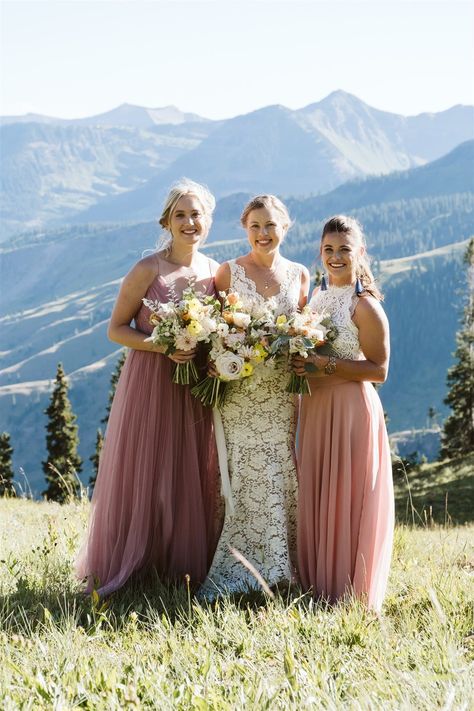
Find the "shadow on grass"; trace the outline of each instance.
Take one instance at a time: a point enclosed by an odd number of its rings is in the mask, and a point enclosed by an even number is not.
[[[104,598],[82,592],[67,579],[61,589],[56,580],[51,588],[39,587],[22,577],[18,577],[16,590],[9,594],[0,595],[0,630],[16,634],[30,635],[44,630],[46,626],[82,628],[87,635],[94,635],[100,630],[120,632],[131,623],[156,624],[164,623],[171,626],[191,623],[198,609],[213,613],[230,606],[250,613],[274,603],[261,589],[249,590],[245,593],[228,594],[211,601],[199,600],[186,585],[168,584],[161,581],[155,572],[150,572],[145,576],[134,576],[119,590]],[[287,586],[273,587],[276,603],[286,607],[296,601],[303,601],[305,597],[297,586]]]

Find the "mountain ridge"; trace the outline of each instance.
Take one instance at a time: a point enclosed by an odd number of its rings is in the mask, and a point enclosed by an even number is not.
[[[474,138],[474,107],[457,106],[439,113],[407,117],[374,109],[353,95],[337,90],[320,101],[295,110],[276,104],[220,121],[208,120],[178,111],[177,122],[139,126],[92,125],[86,118],[64,124],[38,123],[7,123],[0,126],[4,157],[2,172],[1,215],[5,236],[30,228],[99,221],[135,221],[153,218],[171,182],[185,175],[207,184],[218,198],[237,192],[271,192],[288,195],[326,193],[350,179],[402,170],[434,160],[464,141]],[[128,104],[102,115],[113,122],[113,116],[130,114],[152,111]],[[161,110],[163,120],[172,120],[173,106]]]

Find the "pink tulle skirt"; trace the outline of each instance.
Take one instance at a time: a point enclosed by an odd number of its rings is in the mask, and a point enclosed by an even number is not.
[[[311,379],[312,396],[302,397],[299,440],[298,562],[301,581],[304,589],[311,589],[315,597],[321,596],[334,602],[349,593],[362,597],[373,610],[380,611],[385,594],[391,558],[394,521],[394,503],[390,452],[382,407],[377,392],[371,384],[332,378]]]
[[[218,471],[211,411],[204,409],[190,393],[189,387],[171,383],[173,363],[161,354],[131,350],[123,368],[112,406],[93,499],[87,540],[78,557],[76,568],[78,577],[88,579],[88,589],[97,588],[100,595],[108,594],[122,586],[134,572],[154,567],[164,581],[180,581],[189,574],[192,586],[204,581],[214,553],[219,532],[218,509],[219,493]]]

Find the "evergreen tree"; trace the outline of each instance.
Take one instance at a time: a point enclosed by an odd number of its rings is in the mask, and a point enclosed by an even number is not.
[[[126,349],[123,349],[111,377],[109,395],[109,399],[108,404],[106,410],[106,416],[100,421],[104,424],[107,424],[109,417],[112,404],[114,398],[117,385],[121,372],[121,371],[126,359],[127,353]]]
[[[58,363],[55,383],[49,405],[45,412],[48,417],[46,443],[48,457],[42,464],[48,486],[41,494],[48,499],[63,503],[70,496],[78,496],[80,485],[76,473],[81,470],[82,462],[77,452],[78,440],[76,418],[72,411],[68,396],[68,387],[66,377],[61,363]]]
[[[431,406],[428,409],[428,414],[427,412],[428,420],[428,424],[429,428],[433,428],[434,425],[436,421],[436,419],[438,415],[437,409]]]
[[[100,428],[97,429],[96,444],[96,448],[94,454],[89,458],[92,463],[93,467],[93,477],[92,475],[89,480],[89,484],[92,489],[95,485],[98,472],[100,456],[102,450],[104,438],[102,432]]]
[[[440,458],[457,457],[474,451],[474,238],[471,238],[464,257],[464,262],[467,266],[468,278],[468,300],[463,315],[461,328],[456,335],[457,347],[455,354],[456,362],[448,371],[447,382],[450,389],[444,402],[450,406],[452,411],[444,423]]]
[[[15,496],[16,494],[13,482],[13,478],[14,474],[12,466],[12,459],[13,449],[10,444],[10,435],[6,432],[0,433],[0,496]]]

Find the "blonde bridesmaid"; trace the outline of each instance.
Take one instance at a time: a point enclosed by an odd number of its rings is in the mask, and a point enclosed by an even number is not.
[[[133,573],[155,569],[162,580],[182,583],[187,575],[194,586],[204,579],[213,556],[219,531],[217,508],[219,481],[211,412],[207,410],[191,395],[189,387],[172,383],[172,374],[176,363],[184,363],[195,356],[195,351],[176,351],[168,356],[164,354],[164,348],[147,340],[152,328],[149,322],[150,311],[142,304],[143,297],[165,303],[179,296],[193,279],[197,289],[208,294],[214,293],[214,275],[219,265],[199,252],[211,225],[215,200],[205,187],[184,178],[171,188],[159,222],[168,236],[164,248],[139,261],[124,278],[110,321],[108,333],[111,340],[130,349],[119,380],[111,411],[95,489],[87,539],[77,561],[77,576],[88,580],[88,589],[95,587],[101,595],[107,595],[124,585]]]
[[[382,407],[373,383],[383,383],[387,376],[389,361],[389,327],[366,255],[364,234],[357,220],[340,215],[330,219],[323,228],[320,252],[326,275],[320,288],[315,290],[310,303],[314,310],[329,312],[338,329],[333,355],[313,354],[306,360],[295,356],[292,366],[297,374],[309,376],[312,395],[303,397],[300,418],[299,451],[298,552],[299,573],[303,587],[312,591],[313,595],[334,602],[349,594],[365,599],[369,607],[379,612],[385,595],[390,564],[394,521],[394,508],[390,452]],[[308,361],[316,368],[315,372],[307,373]]]

